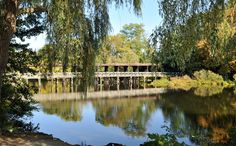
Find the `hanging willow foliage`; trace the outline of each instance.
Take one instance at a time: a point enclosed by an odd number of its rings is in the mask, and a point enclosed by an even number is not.
[[[109,21],[108,7],[114,2],[117,6],[128,5],[133,5],[135,13],[139,15],[141,11],[141,0],[54,0],[50,1],[46,1],[45,5],[48,7],[48,35],[51,43],[55,46],[54,50],[62,50],[63,54],[62,62],[63,68],[64,73],[68,66],[68,54],[72,47],[73,48],[80,53],[78,53],[79,64],[77,64],[82,72],[83,81],[82,82],[86,88],[94,84],[95,63],[95,59],[98,49],[100,45],[106,37],[111,27]],[[80,44],[76,45],[71,41],[78,39]]]
[[[45,20],[43,20],[47,27],[48,39],[53,48],[54,51],[58,51],[62,53],[61,61],[63,69],[63,73],[67,71],[69,58],[68,57],[72,50],[74,54],[78,54],[75,57],[79,60],[77,64],[82,71],[83,81],[86,87],[94,84],[93,80],[95,69],[95,59],[98,49],[100,45],[106,37],[111,27],[109,21],[109,16],[108,12],[111,5],[116,5],[116,7],[125,6],[123,5],[133,7],[134,13],[141,16],[141,8],[142,0],[22,0],[18,7],[24,10],[22,13],[31,13],[37,10],[38,12],[40,11],[45,16]],[[51,58],[56,58],[53,56],[51,56]],[[51,53],[52,55],[56,53]],[[52,61],[54,59],[49,59]]]

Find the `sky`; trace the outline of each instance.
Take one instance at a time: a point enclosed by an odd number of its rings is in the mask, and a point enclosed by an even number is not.
[[[119,33],[119,32],[122,28],[123,25],[131,23],[140,23],[144,24],[144,27],[146,36],[149,36],[155,28],[156,27],[160,25],[162,19],[160,18],[158,7],[157,0],[143,0],[142,9],[142,16],[137,16],[134,14],[132,9],[125,7],[124,7],[117,9],[113,5],[109,10],[111,26],[112,24],[112,31],[109,33],[112,35]],[[26,43],[29,43],[29,48],[32,48],[33,50],[37,50],[43,47],[46,43],[46,33],[43,33],[36,37],[32,37],[31,39],[26,39]]]

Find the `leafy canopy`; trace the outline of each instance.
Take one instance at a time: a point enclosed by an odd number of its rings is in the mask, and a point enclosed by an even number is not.
[[[201,69],[210,69],[225,75],[230,71],[229,67],[229,63],[235,59],[233,51],[235,48],[235,30],[235,10],[236,2],[232,0],[171,0],[159,0],[160,13],[163,18],[163,22],[159,28],[153,33],[151,39],[154,46],[158,46],[157,51],[157,61],[160,62],[165,69],[173,70],[177,70],[185,72],[192,72]]]

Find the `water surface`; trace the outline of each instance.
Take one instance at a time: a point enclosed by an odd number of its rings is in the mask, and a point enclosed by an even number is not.
[[[231,90],[226,89],[222,93],[205,97],[206,96],[201,96],[192,91],[169,91],[166,93],[140,97],[130,97],[107,99],[77,100],[65,100],[43,101],[40,102],[40,110],[37,112],[33,112],[34,116],[32,120],[35,124],[39,123],[39,131],[44,133],[51,134],[55,137],[59,138],[71,144],[79,144],[84,143],[94,145],[104,145],[111,142],[124,144],[129,146],[133,146],[141,144],[148,139],[147,138],[146,133],[155,133],[162,134],[166,133],[166,129],[162,127],[163,125],[167,126],[169,131],[179,137],[178,140],[190,145],[200,145],[208,143],[225,143],[229,141],[230,137],[230,131],[236,127],[236,97]]]

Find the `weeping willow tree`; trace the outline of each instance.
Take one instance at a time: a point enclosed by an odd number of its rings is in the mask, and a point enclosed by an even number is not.
[[[95,56],[98,48],[101,43],[105,38],[110,28],[108,11],[109,5],[114,4],[118,7],[123,5],[133,7],[135,13],[139,15],[141,14],[141,6],[142,0],[0,0],[0,94],[1,92],[2,77],[4,73],[8,59],[8,54],[9,44],[13,36],[16,31],[16,21],[17,17],[31,13],[40,13],[46,17],[41,21],[47,25],[48,38],[55,48],[54,49],[58,50],[62,50],[64,55],[63,60],[63,67],[65,71],[68,64],[68,58],[69,48],[77,46],[76,50],[79,51],[79,55],[82,68],[82,73],[85,85],[86,86],[91,86],[94,73]],[[72,45],[71,41],[75,39],[80,39],[80,45]]]
[[[233,30],[235,24],[236,8],[236,0],[160,0],[159,3],[160,9],[160,13],[163,19],[161,26],[153,33],[151,38],[154,45],[158,45],[157,54],[156,58],[166,69],[185,72],[190,72],[203,68],[218,71],[226,65],[229,58],[229,50],[236,49],[232,42],[228,42],[234,37],[235,32]],[[230,8],[232,15],[228,15],[227,12]]]

